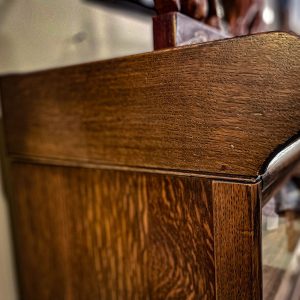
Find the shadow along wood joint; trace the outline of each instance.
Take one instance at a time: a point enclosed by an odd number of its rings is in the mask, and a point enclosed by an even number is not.
[[[275,156],[298,138],[300,125],[300,43],[298,37],[283,33],[270,33],[182,47],[81,65],[26,74],[3,76],[0,81],[6,151],[9,164],[11,194],[10,199],[21,299],[262,299],[261,206],[294,170],[299,160],[299,147],[269,164]]]

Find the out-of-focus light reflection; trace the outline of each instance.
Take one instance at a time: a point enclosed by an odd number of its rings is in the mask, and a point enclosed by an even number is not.
[[[275,15],[273,10],[269,7],[267,5],[263,11],[263,16],[262,14],[263,20],[267,25],[268,25],[273,23],[275,19]]]

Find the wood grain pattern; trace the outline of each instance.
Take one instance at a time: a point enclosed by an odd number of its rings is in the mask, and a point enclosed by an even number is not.
[[[281,33],[270,33],[200,45],[162,51],[124,58],[24,75],[1,77],[1,88],[8,152],[11,156],[40,157],[48,159],[126,166],[192,171],[250,177],[254,178],[261,173],[261,167],[272,152],[292,137],[299,135],[300,121],[300,43],[297,37]]]
[[[156,175],[128,172],[61,167],[53,167],[20,163],[14,163],[12,167],[15,195],[12,204],[13,219],[16,229],[16,236],[21,293],[22,299],[38,300],[51,299],[203,299],[211,299],[215,296],[214,254],[211,195],[211,181],[203,179],[176,176]]]
[[[17,192],[14,212],[18,234],[17,238],[18,244],[21,285],[21,291],[24,299],[147,299],[148,281],[146,270],[147,266],[148,254],[146,247],[148,228],[146,194],[141,192],[145,189],[145,178],[141,176],[127,176],[123,173],[89,171],[84,169],[74,170],[66,168],[40,167],[17,164],[13,166],[15,186]]]
[[[260,227],[261,219],[261,210],[260,206],[261,188],[260,184],[246,185],[234,183],[214,181],[212,185],[214,204],[215,264],[216,268],[216,281],[217,299],[245,299],[254,300],[262,299],[261,252],[261,231]]]
[[[163,177],[152,176],[147,182],[147,188],[150,192],[149,197],[149,226],[151,250],[151,266],[150,268],[153,293],[151,299],[213,299],[215,294],[214,244],[212,223],[213,219],[211,192],[211,181],[197,178],[181,177]]]

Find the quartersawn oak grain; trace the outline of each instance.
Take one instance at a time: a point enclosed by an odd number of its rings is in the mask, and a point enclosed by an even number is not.
[[[213,214],[211,180],[191,177],[166,176],[162,177],[156,176],[151,176],[147,182],[149,214],[149,242],[151,245],[151,256],[150,269],[152,286],[151,299],[215,299],[215,272],[214,249]]]
[[[58,167],[19,163],[12,163],[12,175],[14,179],[14,197],[12,201],[12,211],[14,226],[17,230],[15,236],[21,298],[33,300],[62,299],[199,299],[213,299],[215,295],[215,280],[212,203],[211,198],[211,180],[189,177],[145,174],[141,173],[80,168]]]
[[[211,43],[162,51],[101,62],[29,74],[1,78],[1,90],[4,113],[8,154],[14,156],[59,160],[111,165],[193,171],[255,178],[259,174],[263,164],[273,151],[292,137],[299,135],[300,121],[300,43],[297,37],[282,33],[270,33]]]
[[[14,196],[11,203],[18,261],[21,298],[26,299],[197,299],[260,299],[262,295],[261,275],[260,230],[261,176],[262,166],[273,151],[299,133],[299,41],[296,37],[275,33],[142,55],[25,75],[3,77],[1,83],[8,154],[11,160]],[[277,182],[278,174],[290,169],[282,165],[263,177],[267,186]],[[86,168],[68,166],[68,164],[81,165]],[[287,159],[287,166],[295,161]],[[42,165],[54,163],[62,166]],[[244,182],[232,182],[238,178]],[[33,164],[21,161],[31,160]],[[165,174],[153,174],[159,171]]]
[[[253,299],[257,300],[262,299],[262,273],[261,250],[261,183],[248,185],[231,182],[213,181],[212,186],[212,190],[214,210],[214,232],[215,254],[216,282],[216,299]]]

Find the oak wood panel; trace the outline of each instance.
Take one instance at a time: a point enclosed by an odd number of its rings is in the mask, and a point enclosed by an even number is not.
[[[67,233],[62,216],[66,213],[62,199],[64,197],[63,192],[57,193],[56,190],[62,191],[62,183],[57,174],[52,173],[51,183],[45,176],[45,171],[42,169],[35,173],[33,168],[24,169],[17,165],[13,165],[11,172],[12,177],[14,177],[12,187],[16,197],[12,198],[10,202],[11,206],[11,213],[14,230],[14,237],[16,257],[16,264],[18,271],[18,282],[20,299],[61,299],[63,294],[66,300],[72,299],[71,291],[69,287],[66,283],[70,280],[69,271],[69,266],[65,263],[68,257],[68,249],[65,238]],[[55,184],[55,190],[53,190],[53,184]]]
[[[16,246],[18,257],[19,274],[22,299],[94,299],[212,299],[215,294],[214,253],[211,194],[211,181],[192,177],[157,175],[129,172],[76,168],[43,166],[23,163],[13,163],[12,168],[15,196],[12,202],[13,219],[16,230]]]
[[[259,174],[264,163],[270,154],[292,137],[299,135],[300,121],[300,62],[300,43],[297,37],[281,33],[270,33],[211,43],[168,50],[31,74],[5,77],[1,79],[1,88],[8,153],[13,156],[36,157],[59,160],[112,165],[194,171],[200,172],[244,176],[254,178]]]
[[[216,283],[217,299],[246,299],[253,300],[262,299],[262,291],[261,240],[261,231],[260,227],[261,221],[261,209],[260,205],[261,189],[260,183],[251,185],[217,181],[213,181],[212,186],[214,205],[214,231],[215,253]]]
[[[149,195],[149,226],[151,250],[151,258],[150,275],[153,294],[151,299],[214,299],[215,295],[214,241],[213,238],[213,209],[211,195],[211,181],[197,178],[165,176],[165,177],[151,176],[147,183],[147,188]]]

